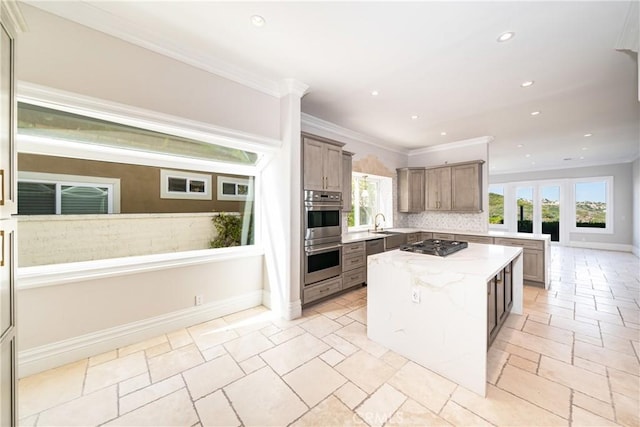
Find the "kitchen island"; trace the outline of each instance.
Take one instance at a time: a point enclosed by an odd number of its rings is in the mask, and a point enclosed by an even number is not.
[[[510,277],[511,313],[522,314],[523,285],[522,272],[522,248],[470,243],[465,249],[444,257],[395,250],[368,256],[367,331],[369,338],[482,396],[486,394],[487,353],[491,331],[491,313],[495,313],[495,306],[489,303],[488,290],[496,289],[496,276],[504,278],[506,268]],[[501,316],[504,321],[508,314],[507,306]]]

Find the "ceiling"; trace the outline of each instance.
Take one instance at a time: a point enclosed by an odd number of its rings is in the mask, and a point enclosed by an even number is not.
[[[630,41],[637,52],[638,24],[638,3],[627,2],[254,2],[168,1],[26,1],[32,5],[235,80],[271,94],[277,94],[278,82],[291,77],[310,86],[302,102],[303,112],[367,136],[394,149],[407,151],[484,136],[494,137],[490,147],[491,174],[625,162],[636,159],[640,149],[640,104],[638,100],[637,53],[617,48]],[[260,15],[267,21],[260,28],[251,24],[252,15]],[[497,37],[508,30],[516,33],[511,40],[499,43]],[[520,87],[524,81],[534,81],[530,87]]]

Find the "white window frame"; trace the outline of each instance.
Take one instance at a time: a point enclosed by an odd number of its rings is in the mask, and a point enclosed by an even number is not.
[[[211,181],[212,183],[211,175],[207,174],[200,174],[188,171],[161,169],[160,172],[160,199],[184,199],[207,200],[212,200]],[[186,191],[184,192],[169,191],[169,179],[171,178],[186,179]],[[204,192],[192,192],[189,190],[191,181],[200,181],[204,182],[205,190]]]
[[[107,214],[120,213],[120,179],[116,178],[112,178],[58,174],[44,173],[23,171],[18,173],[18,182],[30,182],[37,183],[52,184],[56,186],[56,211],[55,215],[61,215],[61,186],[107,187],[108,191],[107,199],[108,203],[108,210]]]
[[[570,202],[571,206],[571,225],[570,232],[574,233],[589,234],[614,234],[614,205],[613,201],[614,183],[614,176],[605,176],[603,177],[576,178],[571,180],[571,198]],[[605,228],[576,227],[576,183],[605,182],[606,200],[606,213],[605,220],[606,224]]]
[[[253,185],[251,185],[251,181],[248,179],[238,178],[223,176],[217,176],[217,200],[222,201],[246,201],[248,197],[253,197]],[[234,195],[223,194],[223,185],[228,183],[234,184],[236,191]],[[248,194],[237,194],[238,185],[244,185],[248,187]]]
[[[393,178],[382,176],[358,172],[352,172],[352,177],[368,177],[369,179],[378,181],[378,192],[377,196],[378,204],[378,210],[374,213],[373,220],[375,222],[375,214],[382,213],[386,220],[380,223],[383,228],[390,228],[393,223]],[[348,227],[348,231],[364,231],[375,228],[372,222],[371,224],[366,224]],[[358,195],[359,187],[355,185],[355,193],[352,198],[354,210],[353,214],[355,219],[356,212],[355,211],[358,207],[359,193]],[[389,195],[388,201],[384,196],[383,191],[383,186],[387,186]]]

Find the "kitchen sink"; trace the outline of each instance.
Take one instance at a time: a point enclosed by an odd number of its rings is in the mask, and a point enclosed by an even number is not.
[[[369,232],[373,234],[390,235],[395,235],[400,234],[402,233],[390,231],[371,231]]]

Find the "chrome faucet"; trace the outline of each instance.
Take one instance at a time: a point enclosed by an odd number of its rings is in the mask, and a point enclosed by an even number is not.
[[[386,222],[385,216],[381,213],[379,213],[375,215],[374,220],[374,231],[378,231],[379,224],[377,221],[378,216],[382,216],[382,221],[384,221]]]

